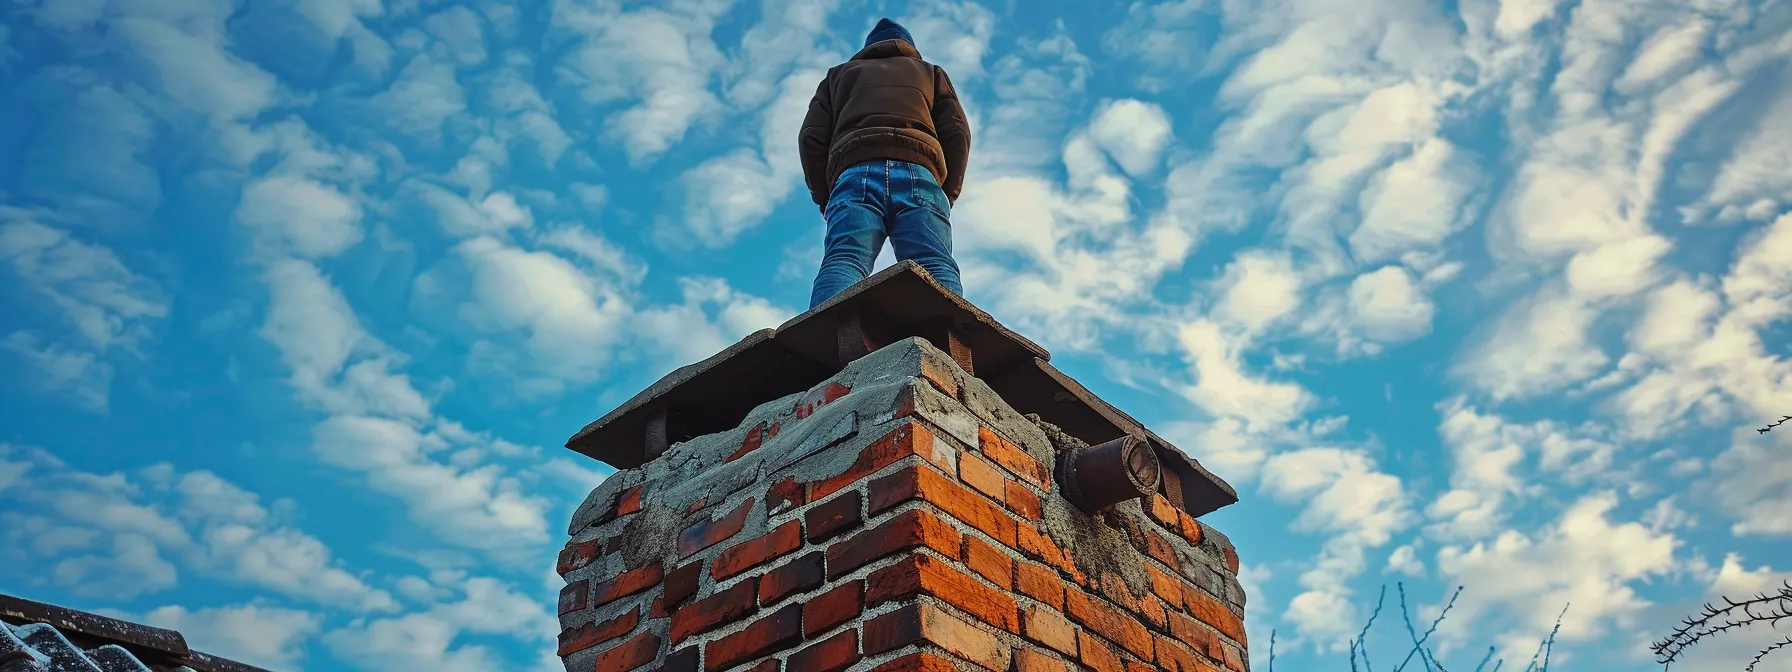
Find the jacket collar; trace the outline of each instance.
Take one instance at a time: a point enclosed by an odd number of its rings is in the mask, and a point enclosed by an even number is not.
[[[891,39],[877,42],[866,46],[849,60],[862,60],[901,57],[913,58],[919,60],[920,56],[917,49],[908,41],[899,39]]]

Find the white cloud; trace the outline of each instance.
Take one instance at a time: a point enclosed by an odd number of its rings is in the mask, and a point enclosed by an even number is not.
[[[623,287],[610,280],[586,273],[562,257],[548,252],[522,250],[489,237],[476,237],[456,245],[455,256],[469,273],[469,295],[458,311],[461,317],[472,328],[488,333],[523,333],[528,350],[543,368],[568,379],[589,380],[601,374],[623,332],[623,324],[631,309]]]
[[[579,88],[586,103],[603,104],[629,100],[630,106],[606,118],[607,135],[621,143],[631,162],[638,166],[652,161],[683,139],[688,128],[699,119],[717,112],[721,103],[708,87],[723,59],[711,36],[716,21],[733,3],[714,0],[678,4],[666,9],[656,7],[624,12],[607,5],[592,7],[569,0],[556,0],[553,5],[553,25],[585,39],[564,55],[556,70],[562,79]]]
[[[1287,255],[1259,250],[1247,250],[1237,254],[1219,282],[1220,297],[1213,311],[1216,317],[1241,326],[1246,333],[1255,333],[1292,314],[1302,305],[1303,280]]]
[[[426,138],[437,138],[449,119],[464,112],[466,108],[465,92],[457,81],[454,66],[450,63],[438,62],[427,53],[420,53],[411,60],[391,86],[373,97],[371,102],[379,111],[386,124],[399,131]]]
[[[956,81],[972,79],[982,73],[982,60],[989,48],[990,39],[995,31],[996,16],[989,9],[974,1],[935,0],[923,3],[911,14],[897,19],[915,38],[917,49],[925,59],[946,68]],[[863,33],[859,33],[854,44],[862,43]],[[864,26],[867,34],[871,26]]]
[[[518,203],[514,195],[500,191],[478,196],[484,189],[475,189],[473,198],[464,198],[434,184],[419,182],[409,185],[424,203],[436,212],[438,224],[445,233],[458,239],[485,234],[501,234],[513,228],[527,229],[533,225],[533,215],[527,207]]]
[[[296,0],[294,5],[298,12],[309,19],[331,39],[337,39],[361,26],[360,17],[379,16],[384,12],[381,0]]]
[[[1135,178],[1144,176],[1155,169],[1165,148],[1172,139],[1173,132],[1169,116],[1157,104],[1131,99],[1104,101],[1090,121],[1090,135],[1122,169]]]
[[[107,411],[114,372],[112,365],[103,361],[93,352],[68,349],[54,342],[47,342],[37,334],[28,332],[15,332],[0,340],[0,349],[9,351],[29,364],[40,376],[33,382],[43,390],[68,395],[77,406],[93,412]]]
[[[94,349],[103,352],[115,346],[132,351],[151,334],[148,322],[168,316],[167,300],[159,284],[128,269],[110,248],[76,239],[67,232],[29,220],[17,220],[0,225],[0,260],[5,260],[24,282],[23,286],[47,298],[64,311],[64,316]]]
[[[1737,431],[1729,448],[1713,460],[1711,476],[1699,486],[1707,492],[1714,502],[1736,520],[1729,530],[1736,535],[1783,535],[1792,532],[1792,462],[1784,459],[1785,452],[1792,447],[1792,432],[1778,431],[1763,434],[1747,429]]]
[[[254,180],[244,188],[242,197],[233,214],[239,222],[254,229],[257,241],[273,254],[315,258],[336,256],[362,240],[363,234],[359,226],[363,208],[358,202],[335,187],[302,177],[274,175]]]
[[[180,632],[192,647],[206,653],[259,666],[276,667],[293,667],[303,658],[305,642],[319,631],[322,618],[316,613],[256,604],[238,605],[190,610],[180,605],[165,606],[148,612],[140,622]]]
[[[1244,371],[1238,339],[1230,338],[1216,323],[1203,320],[1181,326],[1179,339],[1196,381],[1179,391],[1188,399],[1212,415],[1241,418],[1254,427],[1266,427],[1292,422],[1314,402],[1309,393],[1296,384],[1256,378]]]
[[[465,635],[507,634],[532,643],[536,647],[550,646],[557,623],[538,600],[516,593],[507,585],[487,577],[457,578],[453,582],[464,595],[459,601],[439,603],[428,610],[391,618],[355,622],[344,628],[327,633],[323,638],[339,659],[356,661],[362,668],[382,672],[401,672],[418,669],[476,672],[492,669],[515,669],[499,662],[498,656],[487,646],[461,642]]]
[[[1348,236],[1351,249],[1359,261],[1372,263],[1396,258],[1404,251],[1436,247],[1464,225],[1459,212],[1463,200],[1468,196],[1471,176],[1459,163],[1459,151],[1446,141],[1432,137],[1419,145],[1411,155],[1396,162],[1374,179],[1358,200],[1363,222]]]
[[[477,13],[464,6],[455,6],[431,15],[424,22],[426,28],[433,36],[447,46],[459,63],[464,66],[477,65],[486,59],[482,21]]]
[[[1412,277],[1400,266],[1387,266],[1358,276],[1351,282],[1348,292],[1349,307],[1353,324],[1367,338],[1386,343],[1407,341],[1424,335],[1430,331],[1435,307],[1414,283]]]
[[[792,309],[776,306],[763,299],[731,288],[726,281],[714,278],[688,277],[679,279],[683,301],[679,304],[653,307],[642,310],[635,317],[640,345],[660,355],[659,363],[680,366],[707,358],[755,330],[777,326],[796,312]]]
[[[1511,618],[1512,628],[1497,638],[1506,660],[1527,660],[1535,644],[1549,633],[1564,605],[1572,604],[1562,621],[1558,642],[1584,641],[1637,627],[1636,616],[1650,603],[1639,595],[1634,584],[1667,574],[1677,568],[1675,553],[1681,542],[1670,533],[1652,530],[1637,522],[1614,522],[1610,516],[1619,501],[1614,493],[1591,493],[1574,502],[1553,524],[1532,534],[1507,529],[1491,541],[1467,546],[1447,545],[1437,553],[1437,570],[1453,582],[1474,587],[1465,592],[1439,633],[1453,639],[1485,637],[1494,612]]]
[[[1522,299],[1510,307],[1476,339],[1477,343],[1456,369],[1468,384],[1491,395],[1496,399],[1523,398],[1559,389],[1592,376],[1609,363],[1609,356],[1588,338],[1597,310],[1581,300],[1558,289]]]

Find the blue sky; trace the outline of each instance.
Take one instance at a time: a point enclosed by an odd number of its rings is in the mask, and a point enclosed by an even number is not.
[[[953,222],[969,299],[1052,350],[1060,367],[1172,439],[1237,486],[1244,501],[1207,518],[1241,545],[1257,664],[1274,628],[1282,669],[1344,669],[1342,647],[1385,586],[1404,581],[1422,618],[1467,586],[1438,636],[1446,665],[1469,669],[1491,645],[1521,665],[1564,607],[1555,669],[1653,670],[1645,645],[1703,600],[1764,590],[1792,576],[1792,432],[1754,433],[1792,404],[1792,8],[1786,2],[1539,0],[1048,3],[683,0],[660,4],[590,0],[455,3],[400,0],[13,0],[0,14],[0,536],[0,591],[179,627],[200,647],[284,670],[554,669],[551,564],[572,508],[608,470],[559,447],[567,435],[668,371],[798,312],[818,257],[822,223],[801,190],[794,133],[820,73],[852,53],[880,15],[906,23],[924,56],[949,68],[974,123],[974,155]],[[1704,644],[1687,669],[1739,669],[1761,638]],[[1405,650],[1379,625],[1378,661]]]

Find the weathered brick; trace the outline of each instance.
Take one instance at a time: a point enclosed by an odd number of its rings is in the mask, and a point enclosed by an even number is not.
[[[1125,672],[1124,668],[1120,659],[1107,644],[1094,637],[1086,631],[1079,631],[1079,659],[1083,664],[1097,672]]]
[[[843,472],[835,476],[806,484],[805,501],[818,501],[889,465],[909,456],[919,456],[935,465],[950,462],[937,454],[934,438],[927,428],[913,421],[908,421],[898,425],[884,436],[862,450],[853,464]]]
[[[1031,649],[1020,649],[1015,652],[1013,672],[1070,672],[1071,668],[1066,662]]]
[[[619,517],[640,511],[642,507],[642,501],[643,485],[638,484],[627,489],[620,495],[615,510],[615,515]]]
[[[1243,672],[1246,668],[1244,662],[1244,658],[1239,647],[1223,645],[1224,653],[1224,661],[1228,669],[1234,672]]]
[[[929,652],[919,652],[898,658],[879,665],[867,672],[958,672],[957,666],[949,660]]]
[[[1218,635],[1211,629],[1203,626],[1189,616],[1172,611],[1168,616],[1170,633],[1177,640],[1197,651],[1219,661],[1224,654],[1219,647]]]
[[[662,590],[660,595],[656,595],[650,606],[649,613],[650,618],[656,619],[669,617],[671,612],[665,603],[665,596]]]
[[[588,580],[580,580],[568,584],[561,589],[558,598],[558,614],[562,615],[587,608],[590,591],[590,586]]]
[[[793,671],[810,672],[837,672],[853,665],[861,658],[858,648],[858,631],[849,629],[841,632],[823,641],[806,647],[789,657],[789,666]]]
[[[953,373],[947,369],[945,365],[936,361],[929,357],[921,357],[920,377],[926,380],[941,392],[956,399],[959,395],[960,387]]]
[[[1016,567],[1016,588],[1019,593],[1040,601],[1060,611],[1064,608],[1064,581],[1054,569],[1033,562],[1019,561]]]
[[[808,501],[806,485],[797,482],[794,477],[788,476],[773,482],[767,492],[767,504],[768,514],[781,512],[795,507],[805,505]]]
[[[1235,548],[1228,544],[1223,549],[1225,562],[1229,570],[1235,575],[1239,572],[1240,561]],[[1202,528],[1196,527],[1197,530]],[[1197,539],[1195,543],[1199,543]]]
[[[1140,621],[1103,600],[1074,589],[1067,592],[1066,612],[1069,617],[1089,630],[1106,638],[1144,659],[1150,660],[1153,646],[1153,637]]]
[[[1242,620],[1216,599],[1204,591],[1184,583],[1184,601],[1188,612],[1198,620],[1214,628],[1224,635],[1236,641],[1243,642],[1245,635]]]
[[[1146,534],[1147,542],[1147,554],[1154,559],[1170,567],[1179,567],[1181,563],[1173,546],[1160,534],[1155,531],[1151,531]]]
[[[959,479],[968,486],[1000,502],[1004,500],[1007,479],[999,468],[978,456],[966,454],[959,461]]]
[[[852,537],[834,543],[828,550],[827,568],[830,580],[850,573],[871,562],[898,552],[919,547],[927,547],[946,555],[954,555],[961,544],[959,533],[934,513],[923,509],[914,509],[897,515],[874,528],[860,532]]]
[[[813,637],[858,617],[863,609],[864,581],[856,580],[838,586],[802,603],[803,632],[805,637]]]
[[[851,388],[840,383],[831,381],[824,386],[810,390],[796,403],[795,412],[797,419],[804,419],[811,415],[825,405],[850,394]]]
[[[1137,661],[1128,659],[1124,663],[1124,667],[1127,672],[1163,672],[1159,669]]]
[[[760,618],[740,631],[708,643],[704,652],[705,667],[708,672],[717,672],[762,656],[778,652],[799,642],[802,638],[802,619],[803,605],[794,603]]]
[[[760,578],[759,598],[761,606],[770,606],[795,593],[807,591],[820,586],[825,577],[824,566],[825,553],[819,550],[807,554],[768,572]]]
[[[690,562],[666,574],[663,583],[663,591],[662,595],[667,608],[677,607],[694,594],[699,586],[702,569],[702,561]]]
[[[639,593],[655,586],[661,582],[663,569],[659,562],[643,567],[626,571],[612,579],[594,586],[591,599],[591,606],[600,606],[614,601],[618,599]]]
[[[800,521],[792,520],[757,538],[740,543],[723,551],[711,564],[711,573],[713,578],[721,580],[737,575],[801,547],[803,538]]]
[[[902,600],[918,595],[930,595],[946,602],[989,624],[1013,632],[1018,630],[1018,613],[1015,598],[979,582],[942,561],[926,555],[913,555],[902,559],[895,564],[872,573],[867,579],[865,603],[868,607],[886,602]]]
[[[706,508],[710,499],[706,496],[698,499],[686,507],[686,514],[693,514]]]
[[[1004,497],[1007,507],[1027,520],[1038,521],[1043,518],[1043,507],[1039,496],[1026,486],[1017,481],[1010,480],[1005,482],[1005,492]]]
[[[870,485],[869,508],[873,515],[911,500],[918,499],[932,504],[954,518],[988,535],[1004,545],[1013,547],[1016,543],[1018,523],[1010,514],[929,466],[920,466],[874,480]]]
[[[746,672],[779,672],[781,669],[781,662],[777,659],[773,658],[764,660],[759,663],[747,668]]]
[[[998,436],[987,427],[979,427],[979,435],[981,452],[1019,477],[1048,492],[1051,490],[1050,474],[1046,466],[1010,442]]]
[[[663,665],[657,672],[698,672],[700,668],[700,646],[694,645],[669,653]]]
[[[1168,611],[1163,601],[1154,595],[1148,595],[1136,602],[1140,607],[1138,612],[1151,627],[1159,631],[1166,631],[1168,626],[1167,616]]]
[[[808,540],[812,542],[822,541],[842,532],[855,528],[861,523],[862,495],[855,490],[813,507],[804,513]]]
[[[1017,528],[1017,547],[1026,554],[1041,561],[1063,573],[1074,576],[1080,574],[1074,563],[1062,549],[1050,538],[1031,525],[1022,525]]]
[[[753,498],[749,498],[721,519],[713,519],[707,516],[685,528],[681,534],[678,542],[680,557],[687,557],[708,548],[729,538],[740,532],[755,502]]]
[[[741,446],[724,460],[724,462],[732,462],[751,453],[759,448],[765,439],[770,438],[766,422],[760,422],[749,430],[743,440]]]
[[[632,609],[625,613],[602,623],[591,623],[566,629],[561,632],[558,638],[557,655],[565,656],[617,638],[632,632],[640,622],[640,609]]]
[[[562,576],[589,565],[600,555],[601,544],[596,540],[581,542],[569,542],[560,553],[557,559],[556,568],[558,574]]]
[[[675,646],[692,636],[735,622],[757,610],[757,587],[755,578],[749,578],[724,590],[698,600],[675,611],[671,616],[670,631],[670,643]]]
[[[1076,629],[1060,611],[1036,605],[1030,605],[1023,610],[1022,615],[1023,628],[1021,633],[1029,639],[1071,657],[1075,657],[1077,653]]]
[[[660,637],[651,631],[645,631],[614,647],[598,654],[595,666],[595,672],[626,672],[641,667],[657,658],[661,642]]]
[[[1180,515],[1181,511],[1172,504],[1167,498],[1160,494],[1154,494],[1146,504],[1145,508],[1156,522],[1168,529],[1176,532],[1180,535],[1181,526]]]
[[[962,560],[971,570],[1005,590],[1013,590],[1014,561],[1007,550],[998,548],[974,536],[966,536]]]
[[[931,644],[959,657],[992,670],[1007,670],[1011,659],[1011,649],[995,636],[927,602],[920,602],[876,617],[864,625],[863,643],[865,655],[875,655],[914,644]]]

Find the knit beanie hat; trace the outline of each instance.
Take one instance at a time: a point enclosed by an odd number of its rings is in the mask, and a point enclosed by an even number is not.
[[[866,46],[879,42],[892,39],[900,39],[907,42],[913,47],[914,41],[908,30],[887,18],[882,18],[868,35],[865,42]]]

